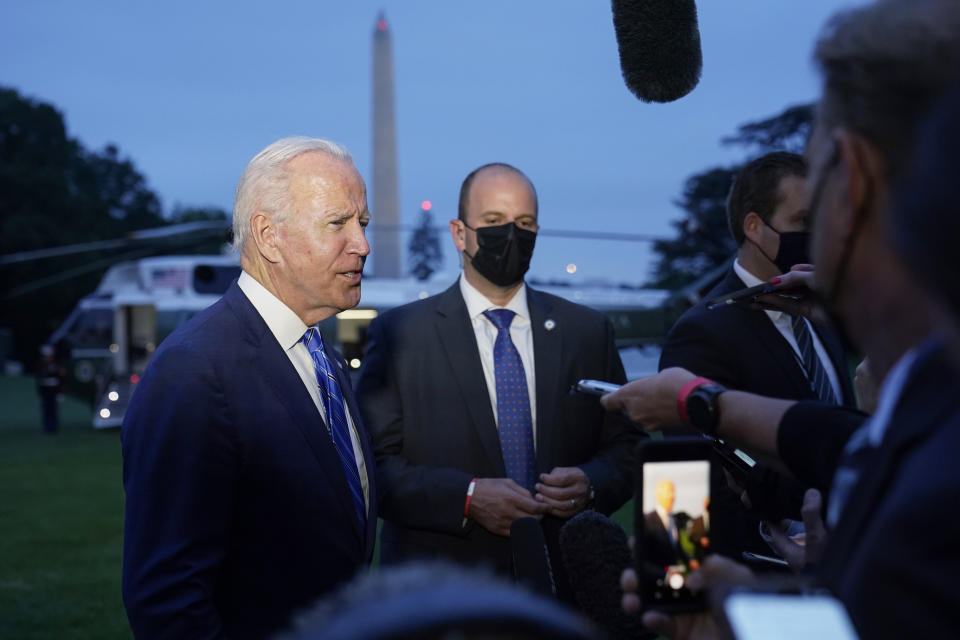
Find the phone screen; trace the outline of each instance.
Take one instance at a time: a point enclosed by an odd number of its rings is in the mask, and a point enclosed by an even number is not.
[[[812,638],[819,640],[855,640],[857,635],[843,606],[837,599],[824,595],[788,595],[769,593],[733,593],[723,601],[723,612],[734,637],[743,640],[763,640],[771,638],[783,638],[789,640],[808,640]]]
[[[639,540],[643,590],[642,598],[645,608],[660,608],[675,609],[706,605],[702,594],[693,594],[686,586],[688,575],[697,569],[710,550],[710,463],[708,459],[646,461],[642,462],[642,536]]]

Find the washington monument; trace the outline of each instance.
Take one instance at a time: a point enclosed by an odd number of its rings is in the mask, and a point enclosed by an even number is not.
[[[391,35],[383,12],[381,12],[376,23],[373,39],[373,176],[372,184],[373,198],[373,230],[372,234],[374,273],[376,277],[393,278],[402,277],[399,219],[396,140],[395,131],[394,95]]]

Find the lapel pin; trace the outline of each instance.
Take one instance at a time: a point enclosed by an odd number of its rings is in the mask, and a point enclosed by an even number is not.
[[[547,331],[551,331],[552,330],[556,327],[556,322],[552,319],[548,319],[544,322],[544,326]]]

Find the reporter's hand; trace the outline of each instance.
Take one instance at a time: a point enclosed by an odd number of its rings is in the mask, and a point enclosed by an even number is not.
[[[589,501],[589,495],[590,481],[585,472],[578,467],[556,467],[547,474],[540,474],[540,480],[535,487],[536,491],[535,500],[547,506],[549,514],[562,518],[569,518],[583,510]]]
[[[511,479],[505,478],[479,478],[476,482],[468,511],[468,516],[490,532],[502,536],[509,537],[511,524],[516,518],[531,517],[541,518],[548,508],[545,504],[536,501],[530,493]]]
[[[677,409],[677,396],[684,384],[696,377],[693,373],[679,367],[671,367],[655,375],[633,381],[623,386],[616,391],[601,397],[600,402],[607,411],[622,412],[633,421],[639,423],[646,431],[658,431],[667,427],[679,425],[682,421]]]
[[[770,293],[756,297],[755,307],[767,310],[781,311],[793,316],[800,315],[817,322],[827,322],[827,315],[812,293],[814,281],[814,266],[809,264],[799,264],[792,267],[787,273],[770,280],[775,289]]]
[[[685,640],[701,640],[721,638],[720,631],[709,611],[672,615],[653,610],[643,613],[642,620],[644,626],[667,637]],[[754,581],[753,573],[744,566],[724,557],[713,555],[704,560],[701,570],[690,574],[687,585],[695,592],[720,584],[748,584]],[[639,612],[640,604],[637,594],[638,584],[636,570],[626,569],[621,576],[621,586],[623,590],[622,607],[627,612]]]
[[[781,528],[771,523],[767,523],[773,545],[794,571],[799,573],[806,567],[817,563],[822,555],[823,549],[826,544],[827,533],[821,516],[822,498],[820,492],[815,489],[808,489],[805,493],[801,510],[805,532],[802,544],[786,535]]]

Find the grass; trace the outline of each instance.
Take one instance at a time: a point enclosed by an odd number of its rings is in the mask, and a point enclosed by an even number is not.
[[[60,406],[62,430],[56,435],[44,435],[40,428],[39,403],[32,378],[0,377],[0,406],[5,407],[0,420],[0,600],[0,639],[22,640],[55,638],[131,638],[120,596],[120,578],[123,506],[120,447],[117,431],[98,432],[91,429],[91,408],[68,397]]]
[[[57,435],[44,435],[40,428],[39,403],[32,378],[0,377],[0,406],[5,407],[0,418],[0,640],[97,639],[131,638],[120,596],[120,580],[123,510],[119,430],[97,431],[91,428],[91,407],[68,397],[60,406],[61,430]],[[633,531],[633,501],[613,516],[629,532]]]

